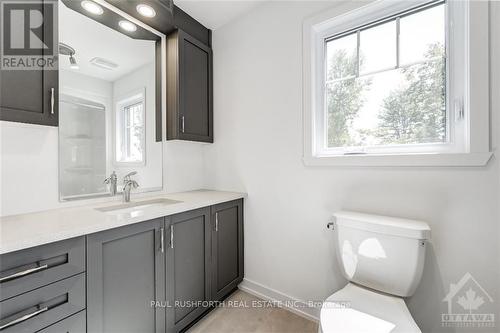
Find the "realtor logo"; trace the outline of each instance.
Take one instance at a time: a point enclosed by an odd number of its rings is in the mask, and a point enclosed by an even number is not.
[[[450,284],[450,291],[442,301],[447,303],[447,313],[442,313],[442,327],[449,327],[476,328],[489,327],[495,327],[495,320],[494,313],[489,313],[485,311],[493,302],[492,298],[470,273],[466,273],[456,284]]]
[[[55,25],[57,16],[57,1],[0,0],[0,69],[5,70],[46,70],[57,69],[57,30]]]

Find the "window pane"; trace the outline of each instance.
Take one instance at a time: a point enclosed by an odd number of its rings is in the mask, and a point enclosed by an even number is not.
[[[364,30],[362,30],[360,34],[360,74],[364,74],[391,68],[395,68],[396,64],[396,21],[392,21]]]
[[[405,65],[421,61],[429,57],[444,56],[445,34],[445,6],[443,4],[413,14],[400,19],[400,65]]]
[[[116,158],[118,162],[133,162],[135,163],[144,161],[144,149],[145,145],[144,138],[144,107],[142,102],[126,106],[121,109],[121,115],[117,121],[117,147]]]
[[[341,81],[327,86],[328,128],[328,147],[369,146],[401,144],[441,143],[446,141],[445,80],[444,61],[441,59],[396,70],[391,70],[361,78]]]
[[[327,80],[332,80],[356,75],[357,65],[357,34],[356,33],[326,42],[327,54],[327,72],[326,74]]]

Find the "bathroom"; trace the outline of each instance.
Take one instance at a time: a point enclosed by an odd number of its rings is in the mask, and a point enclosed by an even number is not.
[[[269,1],[109,0],[13,1],[1,0],[2,40],[0,79],[0,302],[0,326],[4,332],[333,332],[409,332],[390,318],[394,315],[389,306],[370,306],[370,296],[379,295],[397,300],[413,332],[499,332],[500,298],[500,167],[496,154],[500,140],[500,1]],[[347,270],[341,230],[355,222],[374,234],[375,225],[420,226],[419,240],[423,241],[411,294],[403,295],[352,277]],[[427,107],[443,116],[430,142],[377,143],[378,128],[370,127],[381,108],[376,108],[406,77],[391,80],[397,71],[413,75],[416,84],[421,63],[434,64],[438,94],[432,88],[412,95],[425,97],[415,109]],[[362,115],[357,123],[334,109],[322,114],[327,99],[318,85],[348,82],[347,88],[375,92],[347,102]],[[51,68],[20,68],[27,55],[42,57],[42,51],[13,55],[5,50],[14,37],[30,36],[15,45],[19,49],[41,39],[58,60]],[[348,295],[339,300],[341,309],[326,309],[327,299],[351,285],[368,292],[366,313],[348,317],[358,304]],[[332,65],[329,49],[350,52],[357,62],[330,75],[323,64]],[[357,253],[378,262],[395,250],[380,241]],[[429,60],[419,47],[425,39],[442,45],[441,54]],[[335,119],[354,135],[348,140],[335,132]],[[127,126],[122,115],[135,110],[138,126]],[[411,265],[410,250],[400,247],[404,263]],[[28,10],[35,12],[34,17],[18,16]],[[208,301],[187,306],[184,301]],[[418,27],[408,32],[404,23]]]

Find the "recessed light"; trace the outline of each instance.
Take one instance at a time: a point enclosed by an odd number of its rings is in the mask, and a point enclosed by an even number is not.
[[[137,12],[143,16],[151,18],[152,17],[156,16],[156,13],[154,9],[150,6],[145,4],[138,4],[136,8]]]
[[[125,20],[121,20],[120,22],[119,20],[119,25],[122,29],[127,31],[132,32],[136,31],[137,29],[136,25],[132,23],[129,21]]]
[[[103,8],[99,5],[92,1],[86,0],[85,0],[81,2],[81,5],[84,9],[92,14],[97,15],[102,15],[104,11],[103,12]]]

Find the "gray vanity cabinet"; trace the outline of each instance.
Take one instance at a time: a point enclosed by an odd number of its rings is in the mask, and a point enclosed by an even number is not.
[[[153,301],[165,301],[165,273],[164,266],[165,258],[163,237],[164,217],[149,221],[101,232],[87,236],[87,316],[88,332],[96,333],[113,332],[124,332],[160,333],[165,331],[165,309],[161,307],[154,307]]]
[[[56,48],[54,57],[56,65],[56,69],[38,70],[13,70],[1,69],[0,78],[0,120],[54,126],[58,126],[58,81],[57,58],[57,41],[53,41],[53,36],[57,36],[57,20],[52,21],[54,13],[57,13],[58,1],[44,0],[43,2],[33,3],[27,8],[25,4],[7,4],[10,6],[17,6],[15,10],[37,10],[43,13],[43,15],[47,22],[53,22],[52,26],[44,22],[42,27],[43,31],[39,36],[44,43],[48,44],[49,48]],[[21,50],[26,55],[37,56],[47,55],[48,51],[35,49]],[[28,45],[28,41],[24,41],[24,45]]]
[[[172,216],[167,225],[168,244],[166,260],[166,277],[168,306],[167,311],[167,332],[178,332],[190,324],[206,310],[205,304],[199,304],[197,302],[210,301],[210,258],[211,254],[210,247],[211,242],[210,213],[210,208],[206,207]]]
[[[213,142],[213,102],[212,79],[212,51],[210,47],[181,30],[178,30],[167,37],[167,140],[175,139],[206,142]]]
[[[220,300],[237,287],[239,283],[243,280],[244,271],[243,262],[243,200],[238,200],[219,204],[211,207],[212,233],[212,300]]]

